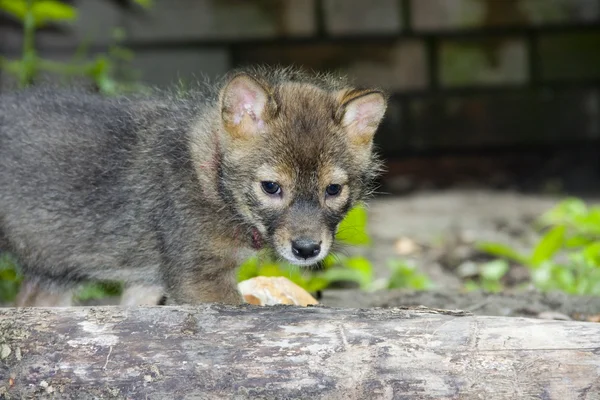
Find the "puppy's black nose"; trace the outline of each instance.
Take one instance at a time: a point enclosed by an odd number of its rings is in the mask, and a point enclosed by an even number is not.
[[[310,240],[300,239],[301,240],[292,241],[292,251],[294,255],[298,258],[306,259],[310,258],[315,257],[319,254],[320,250],[320,244]]]

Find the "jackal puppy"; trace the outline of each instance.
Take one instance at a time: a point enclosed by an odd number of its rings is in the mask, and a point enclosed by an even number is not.
[[[0,99],[0,241],[19,258],[26,275],[50,288],[62,289],[87,280],[121,280],[134,285],[162,285],[168,298],[175,303],[223,302],[239,304],[242,300],[236,288],[234,269],[250,251],[266,247],[293,264],[307,266],[322,260],[330,251],[337,227],[349,209],[369,195],[379,167],[371,142],[386,109],[386,99],[382,91],[349,87],[343,79],[326,75],[309,75],[293,69],[250,69],[232,73],[215,87],[183,96],[167,95],[110,98],[80,92],[33,89],[6,95]]]

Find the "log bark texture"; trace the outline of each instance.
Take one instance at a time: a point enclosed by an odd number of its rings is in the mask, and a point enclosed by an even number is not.
[[[97,307],[0,309],[0,398],[47,398],[87,399],[98,398],[143,399],[229,399],[233,398],[310,399],[600,399],[600,323],[475,316],[467,313],[426,309],[340,309],[321,307],[276,306],[272,307],[206,305],[197,307],[143,307],[137,308]]]

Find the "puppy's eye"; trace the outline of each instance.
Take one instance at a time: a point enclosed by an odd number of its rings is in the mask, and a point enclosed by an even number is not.
[[[260,183],[264,192],[270,195],[274,195],[279,194],[281,193],[281,189],[279,184],[275,182],[269,181],[264,181]]]
[[[341,192],[342,186],[338,184],[332,184],[326,187],[326,194],[330,196],[336,196]]]

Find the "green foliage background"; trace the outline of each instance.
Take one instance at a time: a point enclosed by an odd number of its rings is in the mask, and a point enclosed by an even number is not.
[[[479,243],[479,249],[500,259],[493,262],[491,284],[498,285],[501,278],[508,270],[509,262],[525,266],[529,270],[533,286],[542,291],[561,291],[571,294],[600,296],[600,207],[588,207],[581,199],[569,198],[541,216],[536,225],[544,232],[538,243],[529,253],[523,254],[502,243]]]
[[[83,42],[70,62],[58,62],[40,57],[35,49],[35,36],[37,29],[52,24],[68,24],[74,22],[78,17],[77,8],[58,0],[0,0],[0,10],[23,24],[23,46],[21,58],[17,59],[8,59],[0,56],[0,68],[16,78],[21,88],[33,84],[42,71],[59,76],[63,81],[71,78],[80,77],[86,78],[94,83],[99,92],[106,94],[115,94],[121,92],[144,89],[141,85],[129,80],[122,81],[115,78],[117,64],[130,62],[133,58],[133,53],[119,44],[124,38],[124,30],[115,27],[113,33],[114,44],[110,46],[107,53],[97,55],[90,61],[85,61],[86,46]],[[131,0],[144,7],[149,7],[152,3],[148,0]]]

